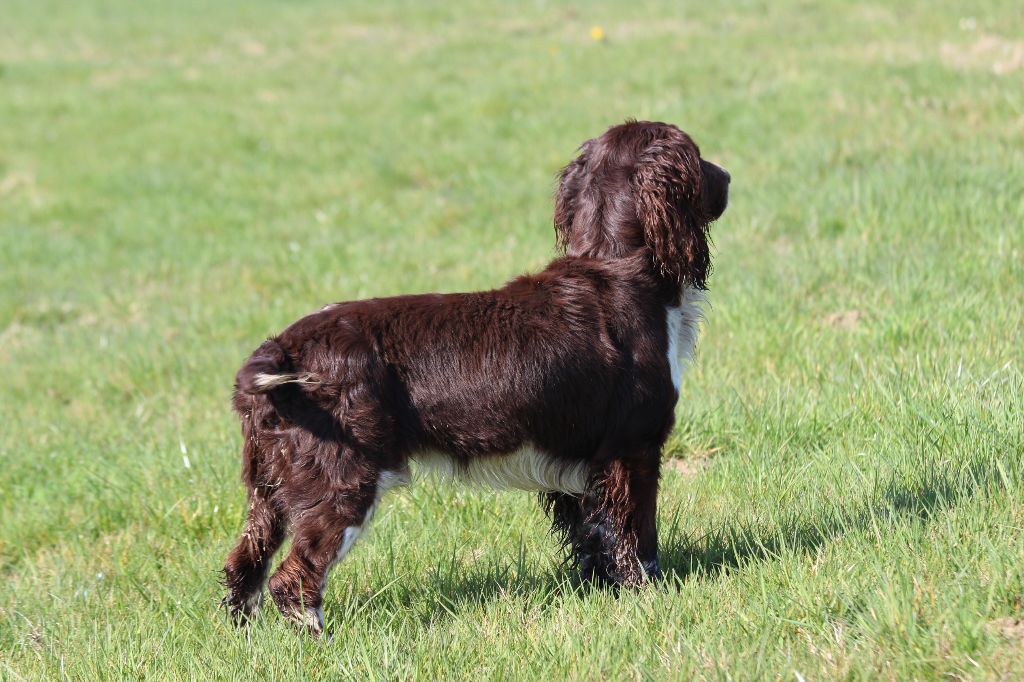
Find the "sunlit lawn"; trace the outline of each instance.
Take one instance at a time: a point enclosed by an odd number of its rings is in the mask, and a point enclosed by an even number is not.
[[[1024,675],[1024,350],[1024,17],[1017,3],[653,3],[554,5],[383,3],[144,3],[5,0],[0,15],[0,679],[416,678],[625,679],[1019,678]],[[235,631],[219,610],[219,568],[240,527],[246,503],[238,477],[240,436],[228,402],[233,372],[263,337],[327,301],[410,292],[486,288],[545,264],[554,252],[550,216],[554,174],[581,142],[628,116],[677,122],[733,174],[731,208],[716,226],[712,305],[695,366],[687,376],[666,461],[660,513],[664,586],[617,595],[574,587],[533,495],[459,490],[424,483],[388,498],[369,535],[332,575],[326,606],[329,642],[296,637],[271,608],[248,633]]]

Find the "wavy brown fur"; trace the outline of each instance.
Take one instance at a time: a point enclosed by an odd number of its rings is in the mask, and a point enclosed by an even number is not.
[[[725,209],[729,177],[725,171],[701,159],[693,140],[672,125],[629,121],[582,145],[580,155],[561,172],[554,213],[556,236],[565,253],[539,273],[521,276],[492,291],[408,296],[338,303],[301,319],[260,346],[238,372],[233,400],[243,431],[243,475],[251,505],[244,533],[225,564],[226,604],[240,622],[257,606],[272,558],[290,529],[294,536],[291,550],[269,581],[269,590],[280,611],[316,633],[322,628],[322,592],[331,565],[344,556],[371,517],[383,492],[408,479],[409,460],[426,453],[450,459],[455,470],[518,452],[545,459],[543,468],[586,466],[586,492],[548,490],[545,502],[574,562],[586,578],[618,584],[638,584],[658,575],[655,513],[661,448],[672,426],[678,393],[670,372],[668,315],[686,287],[704,289],[710,267],[707,225]]]

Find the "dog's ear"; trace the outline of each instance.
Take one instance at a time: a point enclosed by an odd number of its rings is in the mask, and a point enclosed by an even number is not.
[[[589,140],[580,145],[578,157],[564,167],[559,174],[559,181],[555,196],[553,222],[556,235],[556,243],[559,250],[564,252],[569,243],[571,230],[579,205],[580,199],[579,195],[583,187],[586,174],[585,170],[594,140]]]
[[[703,289],[710,269],[710,257],[706,227],[701,204],[702,180],[699,151],[689,138],[680,132],[681,137],[655,140],[644,151],[639,158],[631,179],[637,216],[643,228],[645,242],[652,251],[656,266],[665,277],[680,285],[687,284]]]

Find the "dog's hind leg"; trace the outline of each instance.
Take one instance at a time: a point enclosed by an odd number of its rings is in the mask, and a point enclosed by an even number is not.
[[[244,530],[237,544],[229,555],[224,568],[225,584],[228,590],[224,603],[236,624],[242,624],[256,611],[262,601],[262,592],[274,553],[280,548],[286,533],[286,522],[283,516],[274,506],[265,489],[257,487],[249,494],[249,511]]]
[[[370,522],[381,497],[388,488],[407,482],[408,472],[364,472],[347,480],[344,486],[331,492],[312,505],[293,512],[294,522],[294,537],[291,550],[269,581],[269,592],[283,615],[313,635],[319,635],[324,628],[323,595],[330,569],[345,557]]]

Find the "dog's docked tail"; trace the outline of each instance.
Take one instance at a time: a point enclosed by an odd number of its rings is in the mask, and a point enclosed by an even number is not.
[[[313,376],[307,373],[297,373],[293,371],[293,363],[279,343],[273,339],[268,339],[252,354],[239,371],[236,377],[236,387],[240,392],[252,395],[266,393],[277,387],[287,384],[303,384],[318,383]]]

